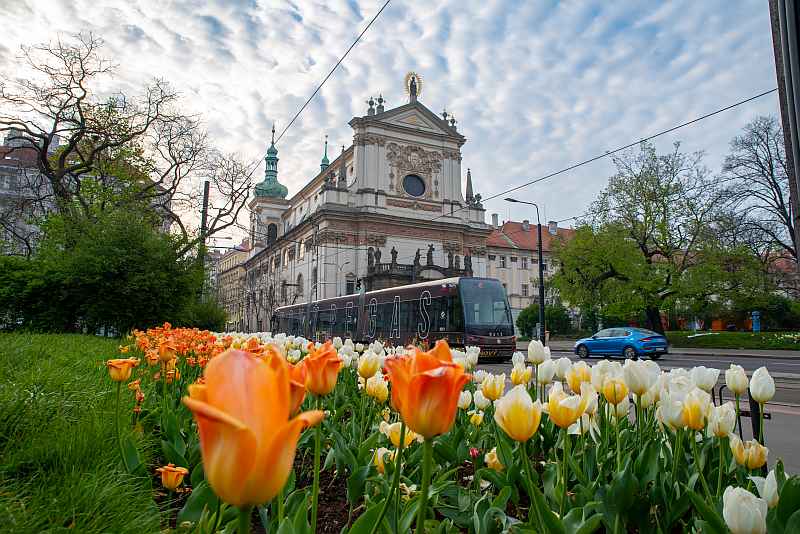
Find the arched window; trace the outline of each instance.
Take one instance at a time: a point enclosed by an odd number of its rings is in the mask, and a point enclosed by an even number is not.
[[[277,233],[278,229],[276,223],[270,223],[267,228],[267,244],[269,245],[276,241],[277,237]]]
[[[297,295],[302,296],[304,292],[303,278],[302,274],[298,274],[297,276],[296,283],[297,284],[296,291]]]

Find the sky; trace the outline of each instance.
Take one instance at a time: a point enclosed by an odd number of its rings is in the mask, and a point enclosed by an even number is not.
[[[424,88],[420,101],[438,114],[445,108],[456,117],[458,130],[468,139],[462,150],[462,176],[471,167],[475,190],[487,197],[775,87],[776,81],[767,3],[763,0],[684,1],[656,2],[445,0],[440,2],[393,0],[279,143],[279,178],[293,194],[318,172],[325,134],[329,135],[333,155],[352,142],[351,118],[366,114],[368,97],[384,94],[387,109],[404,104],[403,75],[412,70],[423,76]],[[215,145],[249,159],[263,158],[274,122],[279,133],[382,5],[384,0],[277,1],[271,0],[0,0],[0,26],[5,29],[0,45],[0,71],[15,73],[21,45],[32,45],[81,31],[91,31],[105,40],[104,54],[119,65],[112,82],[118,90],[134,93],[154,78],[166,78],[179,93],[185,110],[201,114]],[[517,198],[541,204],[543,220],[563,220],[585,212],[615,170],[606,158],[513,193]],[[660,138],[655,146],[667,152],[677,140],[686,152],[704,151],[707,168],[718,174],[731,138],[757,115],[780,113],[775,93]],[[500,219],[535,219],[525,207],[504,202],[502,197],[485,203],[487,214],[500,213]]]

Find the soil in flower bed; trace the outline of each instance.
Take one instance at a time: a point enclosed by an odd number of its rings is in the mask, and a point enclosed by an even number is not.
[[[339,533],[348,523],[349,506],[346,493],[346,476],[336,476],[333,470],[329,469],[320,472],[320,491],[318,505],[317,533]],[[295,457],[294,468],[297,474],[297,486],[311,488],[313,481],[313,455],[309,453],[304,466],[302,453]],[[352,517],[350,518],[351,524],[362,514],[362,508],[353,509]]]

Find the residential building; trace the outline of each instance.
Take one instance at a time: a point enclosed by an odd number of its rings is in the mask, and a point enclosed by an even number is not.
[[[498,214],[492,214],[493,230],[487,239],[487,261],[486,276],[499,279],[506,289],[515,326],[517,317],[522,310],[539,301],[538,233],[536,224],[531,224],[527,219],[520,222],[506,221],[499,225]],[[553,247],[558,240],[569,240],[574,236],[575,230],[559,227],[552,221],[542,228],[542,250],[545,286],[545,304],[552,304],[558,296],[557,291],[547,282],[557,268],[553,256]]]
[[[227,314],[226,331],[243,331],[245,327],[245,263],[248,258],[251,249],[249,239],[244,239],[241,244],[231,248],[220,257],[217,262],[217,297],[219,305],[224,308]]]

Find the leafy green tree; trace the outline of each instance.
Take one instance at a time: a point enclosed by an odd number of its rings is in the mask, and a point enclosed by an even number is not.
[[[564,335],[569,334],[573,331],[572,320],[566,308],[560,305],[547,305],[545,308],[545,329],[550,332],[550,335]]]
[[[539,321],[539,314],[538,304],[531,305],[523,309],[517,317],[516,324],[521,334],[526,337],[533,337],[537,324]]]

